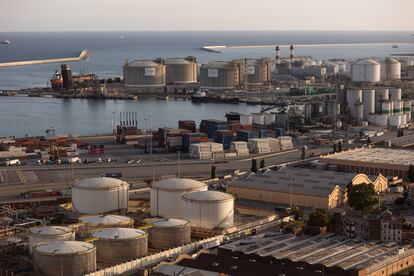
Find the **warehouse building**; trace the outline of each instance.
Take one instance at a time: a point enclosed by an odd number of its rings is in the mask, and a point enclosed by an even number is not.
[[[356,185],[364,183],[368,184],[372,183],[378,192],[385,191],[388,187],[388,180],[380,174],[378,177],[369,177],[365,174],[343,173],[328,171],[299,168],[283,168],[277,171],[272,171],[262,175],[253,175],[246,178],[234,179],[227,187],[227,192],[232,194],[238,199],[267,203],[283,206],[296,206],[304,208],[313,208],[330,209],[343,206],[347,202],[346,193],[346,188],[349,183]]]
[[[397,176],[404,179],[407,175],[408,169],[410,164],[414,164],[414,151],[401,149],[379,148],[361,148],[359,149],[345,151],[333,154],[324,155],[319,157],[319,161],[328,165],[338,165],[338,171],[350,173],[364,173],[370,175],[376,175],[381,174],[388,177],[392,177]]]
[[[287,234],[267,232],[239,240],[220,246],[218,250],[219,256],[223,256],[235,258],[239,260],[248,260],[253,263],[275,264],[273,265],[281,264],[285,266],[294,267],[299,270],[304,271],[312,267],[314,271],[320,271],[320,275],[329,275],[333,273],[334,275],[359,276],[369,275],[376,276],[388,276],[407,269],[414,265],[414,249],[412,245],[401,246],[394,242],[390,242],[384,243],[376,241],[368,242],[363,240],[349,239],[342,236],[338,237],[333,234],[326,234],[314,236],[295,236],[291,234]],[[300,273],[287,275],[303,275]]]

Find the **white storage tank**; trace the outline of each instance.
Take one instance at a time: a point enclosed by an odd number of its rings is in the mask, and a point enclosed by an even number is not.
[[[383,114],[379,115],[376,115],[376,126],[383,127],[387,127],[389,123],[389,115]]]
[[[247,83],[247,84],[254,85],[261,85],[265,84],[270,81],[271,81],[271,60],[268,58],[261,58],[259,59],[246,59],[245,62],[245,70],[246,76],[245,76]]]
[[[385,59],[381,65],[381,79],[384,80],[399,80],[401,77],[401,63],[397,60],[393,58],[385,58]]]
[[[205,191],[209,188],[205,183],[191,179],[181,178],[171,178],[162,180],[153,184],[150,189],[150,194],[151,216],[158,216],[168,218],[182,218],[182,202],[181,197],[185,194],[191,192],[201,191]]]
[[[92,236],[98,240],[93,241],[97,249],[97,262],[107,265],[113,265],[126,262],[147,255],[148,251],[148,234],[142,230],[130,228],[108,228],[93,232]]]
[[[240,124],[243,125],[252,125],[253,123],[253,115],[247,114],[248,115],[244,114],[241,114],[240,117]]]
[[[373,89],[362,90],[362,100],[364,107],[364,119],[367,119],[369,114],[371,114],[375,113],[375,90]]]
[[[243,63],[239,60],[235,60],[231,61],[213,61],[207,64],[202,65],[200,69],[200,87],[203,89],[215,89],[219,90],[236,89],[240,87],[242,81]]]
[[[264,118],[264,124],[268,126],[269,125],[275,124],[276,116],[274,113],[265,113]]]
[[[149,239],[149,243],[150,247],[156,249],[163,250],[176,247],[191,242],[191,229],[189,221],[178,219],[155,219],[149,223],[153,226],[148,229]]]
[[[234,200],[232,195],[226,193],[214,191],[203,191],[201,192],[195,192],[186,194],[182,197],[183,203],[183,218],[191,223],[191,227],[210,229],[221,228],[225,229],[234,226]]]
[[[126,62],[124,66],[124,84],[126,87],[147,88],[155,87],[156,88],[165,86],[166,82],[166,72],[165,61],[161,59],[157,59],[155,60],[136,60],[130,63]]]
[[[356,103],[361,102],[362,102],[362,90],[348,90],[346,94],[346,100],[349,108],[351,112],[351,116],[355,118],[356,116]]]
[[[380,87],[382,88],[376,88],[375,97],[375,112],[378,114],[382,113],[381,112],[381,106],[383,101],[388,101],[389,99],[389,89],[384,87]]]
[[[89,243],[78,241],[56,241],[35,246],[33,250],[33,259],[34,267],[38,274],[48,276],[64,275],[65,276],[82,276],[88,273],[90,273],[96,270],[96,249],[94,245]]]
[[[362,102],[359,102],[355,104],[356,114],[355,112],[355,117],[360,123],[363,120],[364,116],[364,104],[363,106]]]
[[[395,114],[399,114],[400,116],[403,112],[403,102],[402,100],[398,100],[393,102],[393,113]]]
[[[405,114],[404,114],[402,115],[401,116],[402,120],[401,124],[402,126],[406,126],[407,122],[407,118]]]
[[[386,115],[391,115],[392,113],[392,106],[390,101],[384,101],[383,103],[382,101],[381,110],[381,114]]]
[[[403,112],[405,116],[406,114],[406,120],[408,122],[406,123],[411,122],[411,100],[405,100],[403,104]]]
[[[401,88],[389,88],[389,100],[392,101],[397,101],[402,99],[402,92]]]
[[[256,125],[264,125],[265,121],[264,120],[264,113],[252,113],[253,117],[253,124]]]
[[[402,116],[398,114],[394,114],[389,117],[389,122],[390,126],[396,127],[400,127],[402,124]]]
[[[88,237],[91,233],[100,229],[121,227],[124,228],[132,228],[134,225],[134,221],[131,217],[116,215],[96,215],[92,216],[88,216],[82,217],[78,220],[86,225],[80,226],[80,234],[84,237]]]
[[[360,59],[352,64],[351,67],[352,82],[365,82],[372,83],[379,82],[380,80],[380,71],[381,65],[377,61],[370,59]]]
[[[33,246],[34,247],[39,244],[44,243],[55,241],[62,241],[75,240],[75,232],[73,228],[60,226],[42,226],[40,227],[34,227],[29,229],[29,250],[32,255]]]
[[[106,177],[95,177],[75,181],[71,184],[72,194],[72,207],[76,212],[84,214],[98,214],[110,212],[124,213],[128,210],[129,184],[123,180]]]
[[[166,65],[166,84],[180,84],[193,83],[197,82],[198,64],[195,57],[190,56],[185,58],[167,58],[165,63]]]

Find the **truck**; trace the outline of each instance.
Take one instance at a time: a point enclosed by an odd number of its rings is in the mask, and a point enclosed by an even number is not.
[[[20,159],[7,159],[5,163],[6,166],[20,166],[21,164],[22,163],[18,160]]]

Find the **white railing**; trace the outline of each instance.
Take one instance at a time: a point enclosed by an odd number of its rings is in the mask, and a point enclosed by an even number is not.
[[[143,267],[154,265],[170,257],[175,257],[181,254],[188,253],[199,250],[202,248],[207,249],[219,246],[223,240],[224,235],[219,235],[217,236],[198,241],[185,245],[163,251],[137,259],[110,267],[87,274],[84,276],[103,276],[116,275],[127,272],[132,272],[139,269]]]

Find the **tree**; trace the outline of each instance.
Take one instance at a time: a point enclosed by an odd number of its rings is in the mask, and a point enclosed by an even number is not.
[[[377,193],[373,184],[368,184],[348,185],[347,194],[348,192],[348,201],[350,206],[357,210],[368,210],[375,206],[378,202]]]
[[[414,182],[414,165],[412,164],[410,164],[408,170],[407,177],[409,181],[410,182]]]
[[[211,179],[217,178],[216,177],[216,168],[217,167],[213,166],[211,168],[211,177],[210,175]]]
[[[299,220],[299,219],[303,218],[304,214],[303,210],[302,210],[297,207],[293,207],[290,212],[291,215],[293,215],[295,220]]]
[[[263,158],[260,162],[260,167],[262,170],[265,166],[265,162]]]
[[[319,209],[314,212],[310,214],[309,213],[309,217],[307,223],[308,226],[323,227],[329,226],[331,222],[331,218],[327,212]]]
[[[258,169],[257,167],[257,163],[256,159],[252,159],[251,172],[256,173],[257,173]]]

